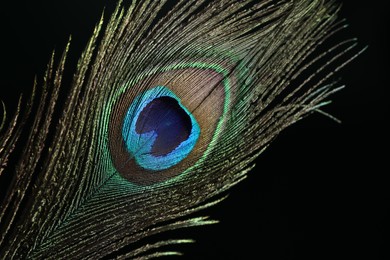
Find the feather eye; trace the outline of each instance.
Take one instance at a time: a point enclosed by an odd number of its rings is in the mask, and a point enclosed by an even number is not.
[[[156,73],[147,77],[129,88],[117,98],[116,104],[111,115],[108,128],[110,153],[116,170],[124,177],[132,182],[143,184],[162,182],[186,171],[198,161],[206,157],[207,150],[210,150],[226,118],[230,100],[228,81],[217,69],[213,70],[211,65],[197,63],[172,66],[165,71]]]
[[[67,259],[115,257],[123,258],[160,256],[168,253],[152,253],[157,248],[165,245],[191,242],[187,240],[169,240],[150,245],[144,245],[127,253],[118,251],[146,237],[168,230],[215,223],[205,217],[178,219],[215,204],[220,200],[216,196],[244,179],[254,160],[283,129],[327,104],[324,100],[339,89],[328,81],[334,73],[356,56],[354,40],[343,41],[326,50],[319,51],[324,41],[342,28],[343,24],[336,22],[338,6],[331,1],[260,1],[174,1],[131,1],[126,8],[120,2],[108,22],[100,21],[80,58],[64,106],[58,104],[69,44],[56,67],[54,54],[45,75],[43,85],[34,92],[38,96],[33,107],[33,96],[24,113],[17,112],[9,128],[1,137],[0,158],[3,166],[15,146],[23,147],[23,153],[14,155],[17,160],[16,168],[8,164],[6,169],[13,174],[1,209],[0,258],[19,259]],[[29,135],[28,140],[19,139],[22,132]],[[54,116],[55,112],[62,114],[58,122]],[[316,73],[306,73],[315,67]]]

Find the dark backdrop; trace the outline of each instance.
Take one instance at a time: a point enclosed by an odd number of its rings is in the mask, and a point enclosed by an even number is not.
[[[340,73],[347,88],[333,97],[334,103],[325,110],[343,121],[340,125],[320,115],[314,115],[300,122],[283,132],[257,161],[257,165],[246,180],[232,190],[228,199],[217,206],[202,213],[221,220],[219,225],[184,230],[170,234],[175,237],[194,238],[198,241],[195,245],[181,246],[177,248],[185,253],[184,259],[300,259],[308,257],[315,259],[322,256],[350,258],[360,256],[378,259],[385,254],[385,242],[389,237],[388,211],[389,197],[388,180],[389,168],[387,164],[389,139],[387,122],[389,115],[388,87],[389,59],[389,21],[384,2],[374,5],[364,1],[345,1],[341,14],[348,20],[350,27],[346,32],[347,36],[359,38],[361,47],[368,45],[368,50]],[[33,1],[19,1],[0,5],[1,46],[0,51],[1,63],[0,96],[10,108],[14,107],[18,94],[30,92],[34,75],[42,76],[53,48],[62,51],[70,34],[74,37],[69,58],[73,67],[104,7],[110,12],[115,1],[101,0],[63,0],[57,1],[37,0]]]

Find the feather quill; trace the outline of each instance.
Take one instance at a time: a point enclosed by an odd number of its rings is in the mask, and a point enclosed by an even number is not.
[[[192,240],[174,239],[143,245],[123,253],[122,249],[152,235],[179,228],[212,224],[216,222],[205,217],[188,217],[189,215],[218,203],[221,199],[217,196],[244,179],[253,166],[253,161],[283,129],[325,106],[327,98],[341,88],[331,80],[334,74],[360,53],[356,49],[356,40],[341,41],[326,49],[321,46],[345,25],[337,20],[338,5],[333,1],[251,1],[221,1],[161,1],[133,1],[124,7],[121,1],[106,23],[102,17],[79,60],[64,104],[58,101],[63,87],[63,78],[70,41],[57,63],[54,52],[48,65],[41,88],[36,82],[29,100],[25,106],[22,98],[7,128],[3,127],[0,141],[0,176],[5,170],[12,174],[0,212],[0,259],[50,259],[149,258],[177,253],[159,251],[162,246],[192,242]],[[146,107],[139,108],[145,97],[161,103],[189,116],[192,129],[199,123],[200,133],[189,152],[168,159],[167,169],[147,171],[159,164],[157,156],[144,167],[131,147],[139,141],[127,142],[123,133],[134,134],[125,127],[127,114],[133,122]],[[136,149],[143,149],[151,137],[147,137],[145,143],[137,144]],[[7,164],[10,156],[15,156],[16,165]],[[188,109],[175,108],[177,99]],[[22,153],[14,154],[15,147],[23,147]],[[165,120],[157,121],[156,133]],[[140,134],[131,140],[143,140]],[[162,94],[170,100],[160,100]],[[58,121],[55,116],[56,112],[61,114]],[[130,157],[123,157],[122,153],[129,153]],[[168,86],[169,91],[161,87]]]

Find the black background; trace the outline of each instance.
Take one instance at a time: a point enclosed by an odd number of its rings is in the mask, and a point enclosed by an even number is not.
[[[309,258],[316,259],[321,256],[350,258],[359,256],[371,259],[390,259],[384,243],[389,240],[389,196],[388,137],[389,103],[388,99],[389,47],[389,20],[384,1],[376,1],[375,5],[365,1],[345,1],[340,16],[347,18],[350,27],[345,32],[346,37],[358,37],[361,47],[368,45],[368,50],[339,74],[347,88],[333,97],[334,103],[325,109],[344,123],[338,124],[320,115],[314,115],[296,124],[282,133],[257,161],[257,165],[246,180],[231,190],[229,198],[215,207],[202,213],[222,222],[218,225],[189,229],[171,234],[173,236],[197,239],[197,244],[177,247],[185,254],[184,259],[296,259]],[[74,65],[104,7],[108,13],[112,10],[115,1],[70,0],[52,1],[37,0],[12,2],[0,6],[1,60],[0,97],[12,111],[19,93],[29,93],[35,75],[42,76],[53,49],[62,51],[70,33],[73,37],[69,63]]]

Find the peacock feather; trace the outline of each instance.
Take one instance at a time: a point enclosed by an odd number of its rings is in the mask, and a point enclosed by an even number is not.
[[[334,1],[282,0],[150,1],[119,1],[115,10],[108,19],[103,15],[80,58],[69,86],[64,85],[64,73],[71,41],[60,56],[53,52],[42,81],[36,80],[30,98],[21,97],[14,115],[9,120],[3,112],[0,141],[0,177],[10,176],[0,210],[0,259],[53,259],[148,258],[177,253],[160,249],[167,245],[193,242],[185,239],[171,239],[149,244],[136,244],[143,239],[165,231],[216,223],[206,217],[189,217],[193,213],[214,205],[224,198],[219,195],[244,179],[258,156],[283,129],[314,112],[327,114],[320,109],[328,103],[328,97],[342,88],[333,78],[334,74],[358,54],[355,39],[332,42],[333,36],[345,27],[344,21],[338,21],[337,14],[340,7]]]

